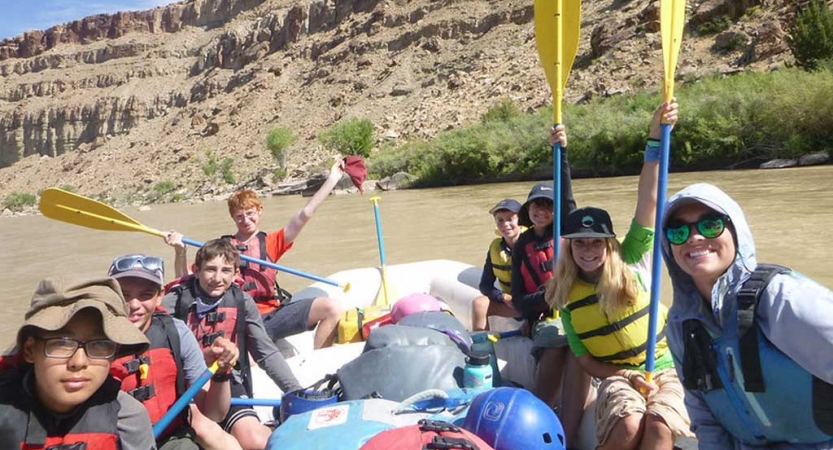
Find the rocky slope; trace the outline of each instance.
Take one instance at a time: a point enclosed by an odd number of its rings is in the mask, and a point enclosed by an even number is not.
[[[288,159],[291,179],[328,165],[332,158],[317,142],[316,134],[343,117],[360,117],[373,120],[378,141],[428,137],[478,119],[497,99],[510,98],[524,111],[551,103],[550,91],[537,61],[531,0],[188,0],[154,10],[94,16],[0,42],[0,200],[12,192],[34,193],[48,186],[67,185],[84,194],[119,202],[149,201],[157,184],[169,180],[180,197],[210,198],[261,176],[277,166],[263,143],[266,132],[276,126],[291,127],[299,137]],[[656,89],[662,75],[658,0],[583,0],[581,47],[566,92],[568,102],[632,91]],[[711,73],[774,69],[790,61],[784,33],[796,6],[793,0],[704,0],[688,2],[688,23],[677,73],[683,83]],[[208,169],[211,162],[232,158],[235,183],[229,184]],[[721,24],[722,32],[706,34],[709,28]]]

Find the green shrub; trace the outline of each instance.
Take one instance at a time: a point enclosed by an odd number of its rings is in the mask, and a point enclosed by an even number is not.
[[[222,161],[220,166],[220,170],[223,180],[228,184],[235,184],[235,176],[232,170],[232,167],[235,161],[231,158],[227,158]]]
[[[727,15],[723,15],[721,16],[715,17],[709,21],[701,24],[698,28],[699,35],[706,35],[715,34],[729,29],[732,23],[732,19]]]
[[[71,192],[73,193],[77,192],[77,188],[72,185],[66,184],[59,186],[59,189],[63,190],[67,192]]]
[[[266,145],[274,159],[277,161],[279,168],[284,169],[286,168],[287,149],[298,139],[290,128],[276,127],[269,131],[266,138]]]
[[[8,208],[12,211],[21,211],[25,207],[34,206],[37,202],[37,197],[33,194],[18,192],[11,192],[5,199],[2,205],[4,209]]]
[[[344,121],[336,123],[327,130],[318,135],[318,139],[327,149],[338,152],[344,155],[355,154],[364,157],[368,157],[374,144],[373,132],[374,126],[371,120],[355,118],[351,118]]]
[[[833,12],[829,8],[826,1],[820,0],[811,0],[806,6],[796,14],[795,22],[791,29],[791,38],[788,42],[798,66],[809,70],[816,69],[820,60],[828,59],[833,57]]]
[[[674,131],[671,150],[671,170],[700,170],[722,168],[747,160],[792,157],[820,149],[833,148],[833,101],[833,71],[808,72],[798,69],[785,69],[768,73],[739,74],[731,77],[713,76],[696,83],[678,87],[677,94],[681,107],[680,120]],[[417,176],[414,186],[439,186],[523,178],[546,171],[552,164],[552,153],[547,138],[552,119],[552,108],[544,108],[531,114],[522,114],[504,122],[474,123],[462,128],[439,133],[433,139],[409,141],[397,147],[383,147],[367,161],[369,173],[382,178],[403,170]],[[568,130],[570,162],[575,176],[601,176],[639,173],[642,163],[642,153],[652,113],[660,101],[660,93],[642,93],[599,99],[580,105],[564,105],[564,120]]]
[[[163,180],[154,185],[153,189],[159,196],[163,196],[170,193],[176,189],[176,186],[174,182],[170,180]]]
[[[218,169],[218,163],[217,158],[213,151],[208,151],[206,155],[206,161],[202,166],[202,170],[206,176],[213,178],[216,174]]]
[[[521,112],[512,100],[507,98],[504,98],[491,106],[481,118],[481,122],[485,123],[494,122],[504,122],[508,121],[514,117],[521,115]]]

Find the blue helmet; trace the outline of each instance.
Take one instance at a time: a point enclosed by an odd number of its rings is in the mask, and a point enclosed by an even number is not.
[[[289,392],[283,395],[280,407],[276,407],[273,411],[273,415],[280,423],[284,423],[290,416],[304,413],[336,403],[338,400],[337,396],[329,389],[316,390],[312,388],[300,389]]]
[[[477,435],[497,450],[529,449],[552,450],[566,450],[564,431],[560,422],[553,410],[527,390],[517,388],[501,387],[480,394],[474,399],[466,416],[463,427]]]

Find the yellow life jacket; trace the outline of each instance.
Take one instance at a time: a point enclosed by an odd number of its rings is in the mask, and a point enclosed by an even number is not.
[[[570,311],[574,330],[590,354],[600,361],[620,365],[640,366],[645,363],[649,322],[650,297],[644,288],[640,289],[636,304],[625,308],[610,317],[602,312],[598,303],[598,293],[595,285],[576,279],[570,292],[566,309]],[[654,355],[658,358],[667,352],[667,343],[665,339],[667,308],[660,303],[660,317],[658,321],[657,341]]]
[[[501,290],[505,293],[511,293],[511,248],[507,252],[506,247],[503,243],[503,238],[497,238],[492,241],[489,248],[489,254],[492,265],[492,271],[497,279]]]

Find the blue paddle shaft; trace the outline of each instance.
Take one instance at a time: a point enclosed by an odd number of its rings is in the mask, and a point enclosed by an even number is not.
[[[287,267],[270,262],[258,259],[243,254],[239,254],[241,259],[247,261],[295,275],[334,286],[340,287],[341,285],[336,281]],[[181,242],[196,247],[202,247],[205,243],[183,237]]]
[[[376,232],[379,251],[380,259],[380,263],[383,268],[386,264],[381,221],[379,209],[378,202],[374,202],[374,211]]]
[[[202,387],[213,375],[211,368],[207,368],[200,376],[182,395],[171,407],[167,412],[157,423],[153,425],[153,433],[155,438],[158,438],[159,436],[188,404]]]
[[[661,124],[661,146],[655,224],[655,234],[653,246],[653,253],[650,306],[647,353],[645,362],[646,372],[653,372],[655,363],[656,334],[659,311],[662,259],[659,234],[662,230],[666,198],[671,132],[672,124]]]
[[[556,142],[553,146],[553,207],[554,211],[553,222],[553,248],[554,252],[553,263],[553,272],[555,269],[557,260],[558,260],[560,249],[561,223],[561,149],[560,142]]]
[[[238,398],[232,397],[230,400],[230,406],[259,406],[280,407],[282,402],[281,399],[268,399],[246,398]]]

